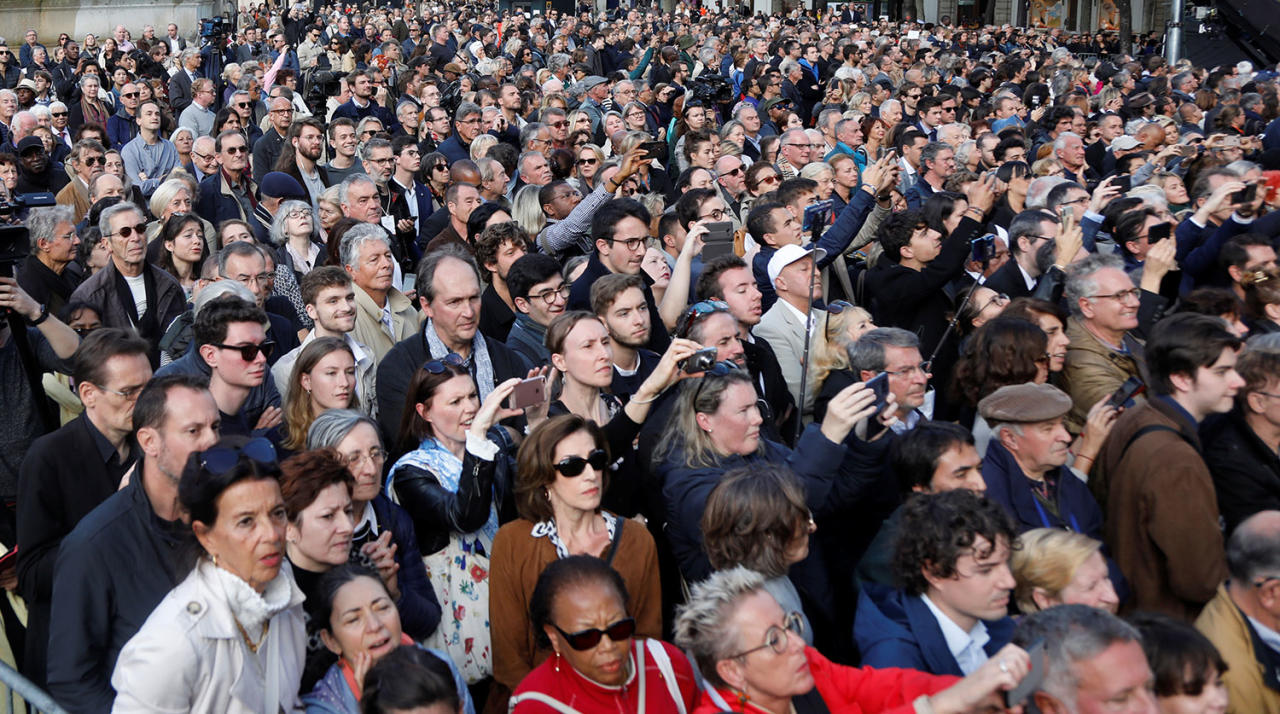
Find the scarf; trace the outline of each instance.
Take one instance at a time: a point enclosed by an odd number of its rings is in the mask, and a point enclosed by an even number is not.
[[[477,386],[479,400],[483,402],[495,387],[495,377],[491,360],[485,339],[478,330],[473,338],[471,355],[465,363]],[[435,331],[433,322],[428,320],[423,332],[428,354],[431,359],[442,359],[452,351],[445,346]],[[452,490],[456,490],[456,475],[455,482]]]
[[[463,466],[463,462],[434,438],[426,437],[420,444],[419,448],[402,456],[391,469],[392,476],[387,483],[387,494],[398,504],[394,489],[394,473],[404,465],[413,466],[430,472],[445,490],[457,494]],[[480,529],[471,533],[461,535],[463,539],[479,540],[483,546],[485,553],[492,553],[492,543],[498,529],[496,506],[496,498],[491,497],[491,505],[488,519]]]

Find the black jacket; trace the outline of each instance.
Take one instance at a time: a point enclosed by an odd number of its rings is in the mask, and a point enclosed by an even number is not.
[[[114,494],[87,515],[63,541],[55,564],[48,661],[48,688],[53,697],[71,712],[104,712],[109,710],[115,695],[109,681],[121,648],[140,628],[154,608],[183,577],[178,563],[181,547],[189,530],[183,523],[162,521],[156,514],[142,486],[141,465],[128,486]],[[133,567],[144,562],[148,567]]]
[[[768,406],[770,411],[762,425],[762,433],[767,438],[790,446],[795,442],[796,426],[799,414],[772,347],[764,340],[758,339],[754,342],[742,341],[745,360],[758,394]]]
[[[1259,438],[1245,421],[1238,407],[1224,418],[1217,421],[1201,435],[1205,446],[1204,458],[1213,478],[1219,510],[1224,520],[1228,536],[1245,518],[1264,510],[1280,510],[1280,457]]]
[[[1011,257],[984,282],[984,286],[998,293],[1006,295],[1012,299],[1029,296],[1032,291],[1028,289],[1017,261]]]
[[[590,297],[591,287],[598,278],[612,273],[599,259],[598,254],[592,253],[586,268],[576,281],[572,284],[568,301],[568,310],[591,310]],[[644,293],[650,316],[651,328],[649,341],[644,347],[660,354],[664,353],[670,344],[670,338],[658,308],[651,289],[654,280],[642,271],[639,276],[645,281]]]

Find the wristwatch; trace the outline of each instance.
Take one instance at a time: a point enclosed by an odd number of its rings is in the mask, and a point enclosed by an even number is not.
[[[34,320],[28,320],[28,324],[33,327],[39,325],[48,319],[49,313],[47,305],[41,305],[40,315]]]

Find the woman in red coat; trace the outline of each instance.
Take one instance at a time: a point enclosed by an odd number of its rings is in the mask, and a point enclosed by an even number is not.
[[[1029,655],[1014,645],[1007,646],[964,680],[903,669],[855,668],[834,664],[803,642],[801,620],[794,612],[788,616],[764,588],[765,577],[743,567],[720,571],[693,587],[690,599],[677,616],[675,635],[677,643],[691,654],[710,688],[703,692],[692,714],[712,714],[725,711],[771,714],[826,712],[833,714],[956,714],[978,710],[988,705],[1001,706],[999,692],[1014,687],[1030,669]]]
[[[679,649],[658,640],[634,637],[636,620],[628,614],[628,597],[623,580],[603,559],[578,554],[554,561],[541,574],[531,597],[530,616],[542,646],[551,648],[555,654],[531,671],[520,683],[509,702],[512,714],[686,714],[692,709],[698,689],[691,665]]]

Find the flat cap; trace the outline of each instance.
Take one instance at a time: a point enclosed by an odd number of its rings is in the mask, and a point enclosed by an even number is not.
[[[990,423],[1031,423],[1047,421],[1059,418],[1068,413],[1072,407],[1072,400],[1066,393],[1056,387],[1046,384],[1026,383],[1006,386],[1000,388],[980,401],[978,407],[980,415]]]
[[[444,65],[442,72],[460,75],[465,73],[465,68],[460,64],[451,62]]]
[[[607,83],[608,80],[603,77],[592,75],[583,79],[580,83],[584,91],[592,89],[601,84]]]

